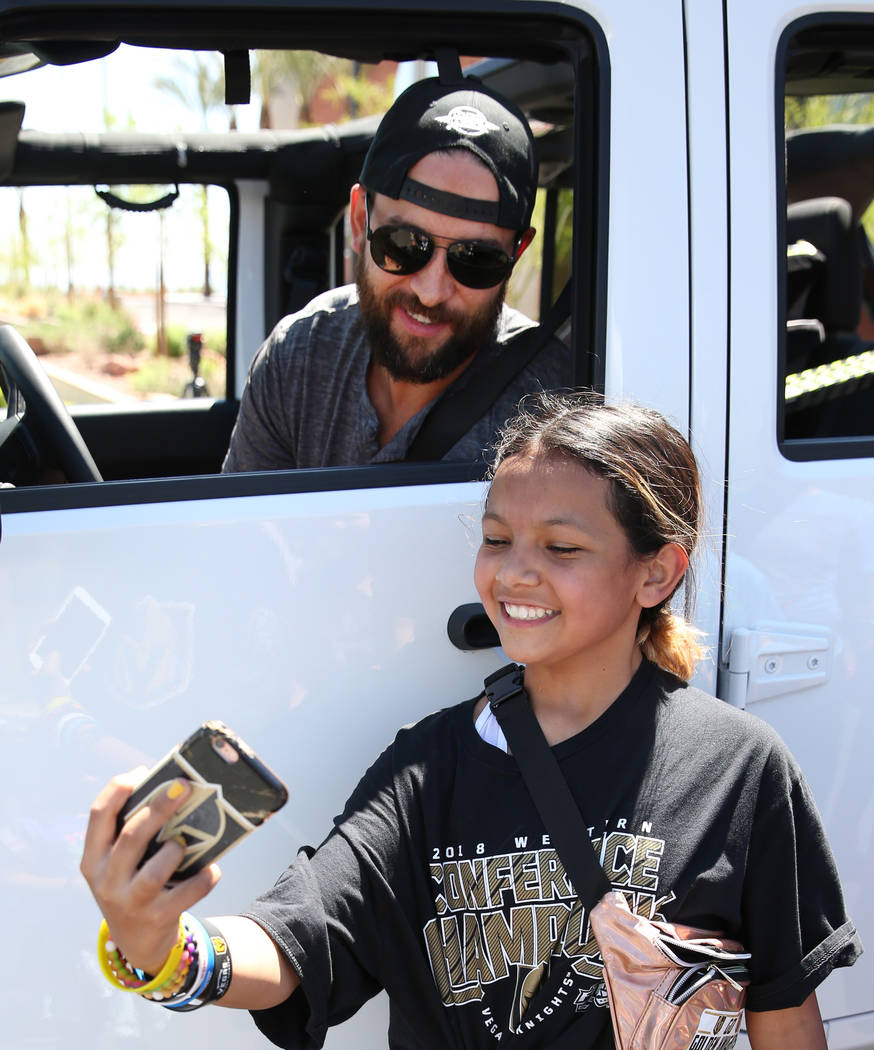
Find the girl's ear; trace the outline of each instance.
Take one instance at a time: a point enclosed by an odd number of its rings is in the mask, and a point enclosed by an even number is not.
[[[688,567],[689,561],[688,555],[679,544],[672,542],[664,544],[656,553],[645,560],[648,572],[639,589],[637,597],[642,608],[652,608],[660,604],[675,591]]]

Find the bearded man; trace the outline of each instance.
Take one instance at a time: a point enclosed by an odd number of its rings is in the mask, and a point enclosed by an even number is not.
[[[435,77],[416,83],[399,97],[381,121],[350,196],[350,224],[356,260],[355,284],[325,292],[277,325],[253,360],[223,472],[386,463],[404,460],[427,416],[442,399],[459,395],[469,383],[484,383],[496,362],[534,322],[504,303],[505,287],[514,266],[535,235],[530,223],[538,181],[534,140],[524,116],[515,105],[471,78],[448,84]],[[483,414],[441,455],[447,461],[478,461],[523,394],[569,383],[569,357],[564,345],[551,338],[499,392]]]

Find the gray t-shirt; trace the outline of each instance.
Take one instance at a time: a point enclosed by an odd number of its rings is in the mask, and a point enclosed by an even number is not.
[[[261,347],[252,364],[222,472],[229,472],[384,463],[403,460],[424,419],[439,397],[406,422],[384,447],[378,447],[378,418],[365,388],[370,352],[360,315],[356,288],[350,285],[318,295],[302,310],[281,320]],[[552,338],[508,385],[489,410],[444,456],[444,460],[477,461],[524,393],[569,385],[571,360],[566,346]],[[504,305],[493,339],[479,351],[474,362],[441,396],[481,376],[483,366],[500,353],[509,340],[535,323],[522,313]]]

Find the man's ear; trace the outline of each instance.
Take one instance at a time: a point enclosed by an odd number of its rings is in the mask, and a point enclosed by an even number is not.
[[[536,229],[533,227],[529,227],[521,236],[518,247],[515,254],[514,261],[518,260],[533,240],[536,234]]]
[[[350,213],[349,217],[353,251],[358,254],[362,252],[366,236],[366,211],[365,202],[366,190],[359,182],[352,186],[350,193]]]
[[[665,544],[653,555],[645,559],[644,564],[648,570],[636,596],[642,608],[652,608],[660,604],[675,591],[688,567],[689,561],[688,555],[679,544],[672,542]]]

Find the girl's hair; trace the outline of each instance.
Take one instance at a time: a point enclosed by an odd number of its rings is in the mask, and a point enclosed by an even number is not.
[[[653,554],[670,541],[678,544],[691,559],[699,535],[700,485],[696,459],[686,439],[657,411],[629,402],[607,404],[596,394],[556,394],[548,392],[524,397],[515,416],[504,425],[496,440],[490,474],[492,479],[504,460],[522,454],[566,457],[609,482],[609,507],[625,532],[632,550],[639,558]],[[688,681],[702,652],[697,629],[670,610],[671,594],[657,607],[641,610],[636,639],[647,659]],[[687,603],[691,605],[693,588],[690,580],[686,584]]]

